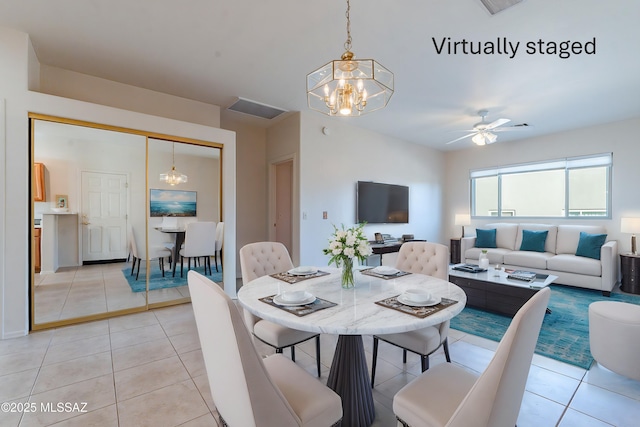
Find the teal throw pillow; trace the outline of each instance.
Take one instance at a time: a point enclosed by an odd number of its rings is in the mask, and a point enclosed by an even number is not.
[[[576,252],[576,256],[588,257],[595,259],[600,260],[600,253],[602,245],[604,244],[606,240],[607,234],[592,234],[581,231],[578,246]]]
[[[496,229],[476,229],[476,238],[475,247],[484,248],[497,248],[496,241]]]
[[[520,248],[520,251],[528,251],[545,252],[545,244],[548,233],[548,230],[541,231],[523,230],[522,241]]]

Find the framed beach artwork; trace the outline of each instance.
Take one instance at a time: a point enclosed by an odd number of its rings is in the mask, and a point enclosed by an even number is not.
[[[197,217],[197,191],[172,190],[150,189],[150,217],[163,217],[167,216],[180,217]]]

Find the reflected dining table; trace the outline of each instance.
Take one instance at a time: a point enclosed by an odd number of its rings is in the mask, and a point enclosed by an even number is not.
[[[375,418],[373,398],[363,344],[362,335],[397,333],[410,331],[438,324],[450,319],[462,311],[466,303],[466,294],[461,288],[445,280],[420,274],[409,274],[388,278],[375,277],[363,271],[355,271],[355,288],[345,289],[341,287],[341,270],[334,268],[321,268],[318,274],[293,283],[267,275],[251,281],[240,288],[237,297],[242,307],[258,317],[295,329],[339,336],[328,379],[326,384],[342,397],[343,409],[343,426],[363,427],[371,425]],[[420,317],[376,303],[398,296],[411,287],[426,289],[434,296],[456,301],[425,317]],[[335,305],[305,314],[298,315],[273,303],[264,302],[265,298],[276,296],[288,291],[304,290],[311,293],[322,303],[334,303]]]
[[[174,235],[174,242],[172,250],[172,276],[175,277],[176,266],[180,255],[179,255],[181,247],[184,242],[186,233],[186,229],[183,227],[170,228],[166,227],[154,227],[159,231],[165,233]]]

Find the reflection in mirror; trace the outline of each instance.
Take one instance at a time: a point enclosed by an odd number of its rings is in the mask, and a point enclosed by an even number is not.
[[[188,222],[219,222],[221,217],[221,183],[221,148],[195,145],[192,141],[175,143],[175,156],[173,142],[113,129],[100,129],[46,120],[32,119],[33,155],[33,172],[42,171],[44,179],[34,179],[34,224],[33,235],[32,330],[83,320],[105,317],[106,313],[139,311],[149,307],[189,301],[186,283],[187,262],[185,257],[184,278],[180,277],[180,252],[184,238],[176,244],[179,229],[185,237]],[[151,190],[180,190],[173,194],[175,201],[181,196],[194,199],[193,212],[163,211],[158,217],[150,204]],[[174,187],[159,181],[159,175],[171,169],[173,156],[178,170],[189,177],[188,182]],[[202,270],[207,261],[204,256],[191,258],[191,267]],[[222,269],[218,251],[218,274],[213,260],[212,265],[213,280],[222,281]],[[174,233],[159,229],[164,221],[173,222]]]
[[[39,120],[33,120],[33,161],[44,165],[45,201],[34,202],[34,232],[40,232],[40,242],[34,241],[35,263],[33,298],[33,323],[39,324],[119,310],[146,306],[145,294],[132,294],[123,271],[129,251],[127,235],[127,223],[145,225],[145,136]]]
[[[149,138],[148,161],[149,208],[148,215],[149,256],[155,260],[150,263],[149,304],[159,303],[189,297],[186,278],[188,269],[192,268],[204,274],[206,265],[212,264],[212,272],[207,266],[207,275],[216,282],[222,282],[222,266],[215,252],[215,229],[220,220],[220,149]],[[179,174],[185,174],[188,182],[171,185],[160,178],[171,170],[173,166]],[[212,223],[196,232],[189,233],[189,223]],[[196,240],[202,241],[202,245],[196,245]],[[164,274],[160,271],[164,264]]]

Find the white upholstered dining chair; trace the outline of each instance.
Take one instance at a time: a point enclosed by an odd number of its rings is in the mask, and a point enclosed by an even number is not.
[[[407,351],[417,354],[421,357],[421,368],[423,372],[429,368],[429,356],[443,345],[447,362],[451,361],[449,352],[448,343],[449,320],[439,324],[413,331],[373,336],[373,354],[372,363],[371,386],[374,387],[379,340],[383,341],[399,347],[403,349],[403,363],[407,362]],[[417,274],[423,274],[447,280],[448,276],[449,250],[445,245],[428,242],[416,241],[404,243],[401,247],[396,262],[396,269]]]
[[[549,288],[544,288],[538,292],[517,312],[497,348],[493,358],[480,376],[454,364],[448,363],[439,364],[425,372],[405,386],[393,398],[393,411],[402,425],[414,427],[512,427],[516,424],[533,355],[551,292]]]
[[[245,245],[239,251],[243,285],[262,276],[288,271],[294,267],[287,249],[281,242],[257,242]],[[284,348],[290,347],[292,360],[295,361],[295,345],[299,344],[315,337],[316,351],[316,360],[318,377],[321,377],[320,346],[320,335],[316,333],[296,330],[260,318],[252,314],[245,309],[244,316],[247,328],[256,338],[270,346],[275,348],[277,353],[282,353]]]
[[[218,222],[216,226],[215,239],[215,245],[214,260],[217,273],[218,271],[218,253],[220,256],[220,261],[222,264],[222,249],[224,237],[224,222]]]
[[[150,246],[147,254],[146,244],[143,244],[142,239],[137,238],[133,227],[128,227],[129,241],[129,247],[132,259],[132,266],[131,275],[133,276],[135,271],[135,278],[137,281],[139,277],[140,267],[141,263],[148,260],[151,261],[158,260],[160,270],[163,278],[165,276],[164,267],[164,257],[171,258],[171,251],[164,247],[154,246]]]
[[[187,224],[186,228],[184,246],[179,250],[180,259],[181,277],[183,277],[183,260],[186,256],[188,260],[188,269],[191,269],[191,260],[196,259],[200,257],[204,257],[204,272],[207,273],[207,267],[210,275],[212,274],[210,262],[210,257],[215,254],[215,238],[216,222],[199,221],[197,222],[191,222]]]
[[[195,271],[188,271],[188,284],[206,371],[213,400],[224,426],[261,427],[290,426],[323,427],[337,425],[342,417],[342,399],[334,392],[283,355],[278,354],[262,359],[255,349],[236,305],[222,290],[218,285]]]

